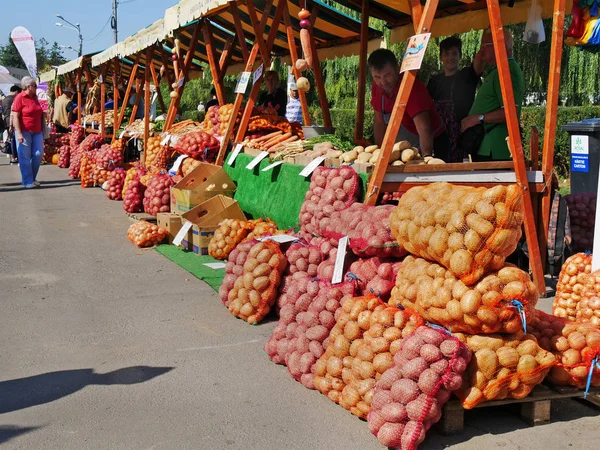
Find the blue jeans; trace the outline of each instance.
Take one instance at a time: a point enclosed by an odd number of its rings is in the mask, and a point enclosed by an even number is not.
[[[18,147],[18,155],[19,165],[22,177],[22,185],[31,185],[37,176],[44,152],[43,143],[43,133],[38,133],[22,132],[24,139],[23,144],[17,141]]]

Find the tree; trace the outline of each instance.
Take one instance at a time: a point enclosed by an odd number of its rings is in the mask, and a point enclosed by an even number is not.
[[[18,68],[27,69],[17,49],[9,35],[7,44],[3,46],[0,46],[0,65]]]
[[[58,43],[54,41],[48,53],[48,64],[52,66],[57,66],[63,64],[67,61],[62,54],[61,50]]]

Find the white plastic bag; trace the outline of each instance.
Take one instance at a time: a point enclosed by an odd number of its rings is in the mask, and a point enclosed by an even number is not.
[[[545,32],[541,16],[542,12],[542,7],[538,5],[537,0],[533,0],[528,12],[528,18],[523,36],[523,41],[533,44],[539,44],[545,41]]]

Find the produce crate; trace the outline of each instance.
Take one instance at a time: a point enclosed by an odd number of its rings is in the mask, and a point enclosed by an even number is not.
[[[535,387],[529,396],[522,399],[509,399],[485,402],[478,405],[473,409],[512,405],[518,405],[520,409],[520,417],[531,426],[546,424],[551,422],[551,406],[552,400],[571,398],[584,401],[600,407],[600,388],[591,388],[586,399],[583,398],[585,390],[569,387],[546,385],[541,384]],[[456,399],[451,399],[443,407],[441,420],[436,425],[438,432],[445,435],[460,433],[464,430],[464,409],[461,402]]]

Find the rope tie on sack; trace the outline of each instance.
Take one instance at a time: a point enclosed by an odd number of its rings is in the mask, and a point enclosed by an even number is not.
[[[442,331],[449,335],[452,335],[452,333],[451,329],[435,324],[432,323],[427,321],[426,324],[428,326],[434,329]]]
[[[591,362],[587,378],[585,394],[584,392],[584,400],[588,395],[592,380],[594,370],[600,370],[600,366],[599,357],[597,354]]]
[[[515,308],[517,309],[520,316],[523,329],[524,332],[527,333],[527,326],[525,309],[523,303],[515,299],[515,300],[510,301],[510,306],[511,308]]]
[[[353,272],[349,272],[346,274],[346,278],[348,278],[348,281],[361,281],[360,277],[359,277],[355,274]]]

